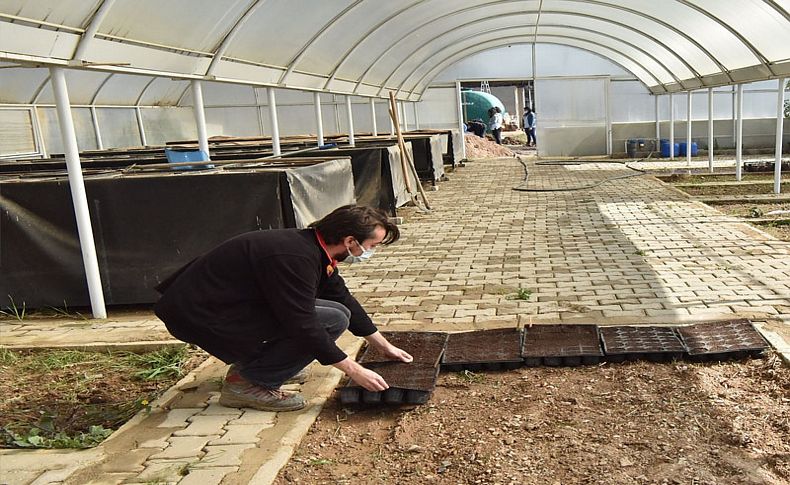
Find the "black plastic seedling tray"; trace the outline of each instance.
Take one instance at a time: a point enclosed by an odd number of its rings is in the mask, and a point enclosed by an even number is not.
[[[686,349],[678,335],[672,327],[653,326],[601,326],[599,330],[606,359],[612,362],[622,362],[628,360],[647,360],[655,362],[665,362],[682,358]]]
[[[374,403],[405,404],[425,404],[434,390],[440,367],[428,364],[393,362],[385,362],[365,365],[381,375],[390,387],[387,391],[377,392],[368,391],[357,385],[353,381],[349,381],[346,386],[340,389],[340,399],[343,404],[362,403],[370,404]]]
[[[444,352],[448,337],[448,333],[438,332],[382,332],[382,334],[391,344],[404,350],[411,354],[415,364],[421,363],[434,365],[438,366]],[[386,362],[390,360],[378,351],[378,349],[368,346],[358,360],[361,364]]]
[[[535,325],[524,329],[522,352],[525,366],[536,367],[541,365],[552,366],[573,366],[593,364],[599,363],[603,354],[601,349],[598,331],[596,325]]]
[[[707,361],[724,360],[744,358],[749,356],[758,357],[768,348],[768,344],[759,332],[754,327],[750,321],[745,319],[702,323],[679,327],[678,332],[687,348],[690,359],[697,361]]]
[[[521,356],[522,330],[515,328],[508,328],[455,333],[450,333],[442,363],[442,369],[452,371],[473,370],[471,371],[488,370],[514,369],[523,366],[523,360]]]

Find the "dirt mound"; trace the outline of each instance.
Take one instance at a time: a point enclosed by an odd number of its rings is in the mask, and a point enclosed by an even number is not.
[[[498,145],[494,142],[477,136],[473,134],[465,134],[465,141],[467,158],[471,159],[486,158],[509,157],[515,156],[514,152],[503,146]]]

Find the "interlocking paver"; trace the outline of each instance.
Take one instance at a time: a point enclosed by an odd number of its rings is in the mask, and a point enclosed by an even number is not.
[[[178,483],[178,485],[216,485],[220,483],[227,474],[235,472],[238,467],[213,467],[207,468],[190,469],[188,474],[181,479]]]
[[[161,452],[150,456],[150,460],[169,460],[185,458],[196,458],[203,455],[202,448],[210,441],[220,436],[218,434],[213,436],[188,436],[180,437],[176,436],[172,437],[168,440],[170,445]]]
[[[170,427],[185,427],[189,424],[187,420],[192,416],[204,410],[201,408],[180,408],[171,410],[166,413],[164,421],[157,426],[164,428]]]
[[[200,462],[194,465],[194,468],[216,467],[223,466],[237,466],[241,464],[241,456],[244,451],[255,446],[254,443],[247,443],[245,444],[219,445],[214,446],[210,445],[205,448],[207,453]]]
[[[183,429],[174,432],[172,436],[208,436],[222,434],[224,427],[231,418],[231,415],[196,415],[188,418],[189,425]]]

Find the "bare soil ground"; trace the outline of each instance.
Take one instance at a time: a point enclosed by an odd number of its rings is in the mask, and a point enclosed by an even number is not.
[[[662,180],[671,183],[681,183],[685,184],[719,182],[735,182],[735,173],[705,173],[703,174],[682,174],[662,175],[657,177]],[[744,172],[742,176],[742,180],[747,182],[758,181],[764,181],[768,182],[774,180],[774,174],[770,172],[764,172],[754,173]]]
[[[723,213],[747,219],[760,219],[760,222],[754,221],[751,223],[763,231],[781,240],[790,241],[790,214],[768,214],[771,212],[780,210],[785,211],[790,210],[790,202],[778,203],[761,204],[751,203],[742,203],[710,204]]]
[[[769,183],[763,184],[724,185],[710,185],[694,187],[677,187],[681,190],[693,196],[718,195],[743,195],[768,194],[773,192],[773,184]],[[784,181],[781,185],[781,192],[786,194],[790,187],[790,183]]]
[[[695,364],[684,363],[658,364],[640,362],[575,368],[531,368],[489,373],[441,373],[436,390],[428,404],[418,407],[343,407],[336,398],[329,402],[285,469],[279,475],[275,484],[393,484],[454,483],[464,484],[790,484],[790,372],[776,356],[763,359],[727,363]]]
[[[0,404],[0,447],[80,448],[94,446],[173,385],[178,379],[205,359],[207,355],[201,351],[188,351],[184,345],[142,354],[51,350],[24,352],[0,351],[0,395],[4,396]]]

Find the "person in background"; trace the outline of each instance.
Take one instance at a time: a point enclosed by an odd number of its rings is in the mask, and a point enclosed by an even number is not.
[[[527,146],[536,146],[536,115],[534,111],[529,107],[525,107],[524,110],[523,120],[524,130],[527,137]]]
[[[187,264],[156,287],[162,295],[153,310],[176,338],[196,345],[231,366],[223,382],[219,403],[228,407],[248,407],[266,411],[289,411],[301,409],[306,403],[300,394],[280,390],[283,384],[294,381],[303,382],[307,377],[305,367],[316,359],[322,364],[336,367],[365,389],[376,392],[386,390],[389,386],[379,374],[363,367],[339,348],[334,342],[347,328],[393,360],[411,362],[412,358],[408,353],[392,345],[380,333],[366,312],[349,291],[337,268],[337,260],[353,263],[366,261],[372,256],[377,246],[391,244],[399,239],[399,228],[380,210],[362,206],[349,205],[340,207],[305,229],[282,229],[253,231],[236,236]]]
[[[501,133],[503,125],[503,117],[501,113],[501,109],[497,107],[494,107],[488,110],[489,118],[489,128],[497,144],[502,144],[501,139]]]

